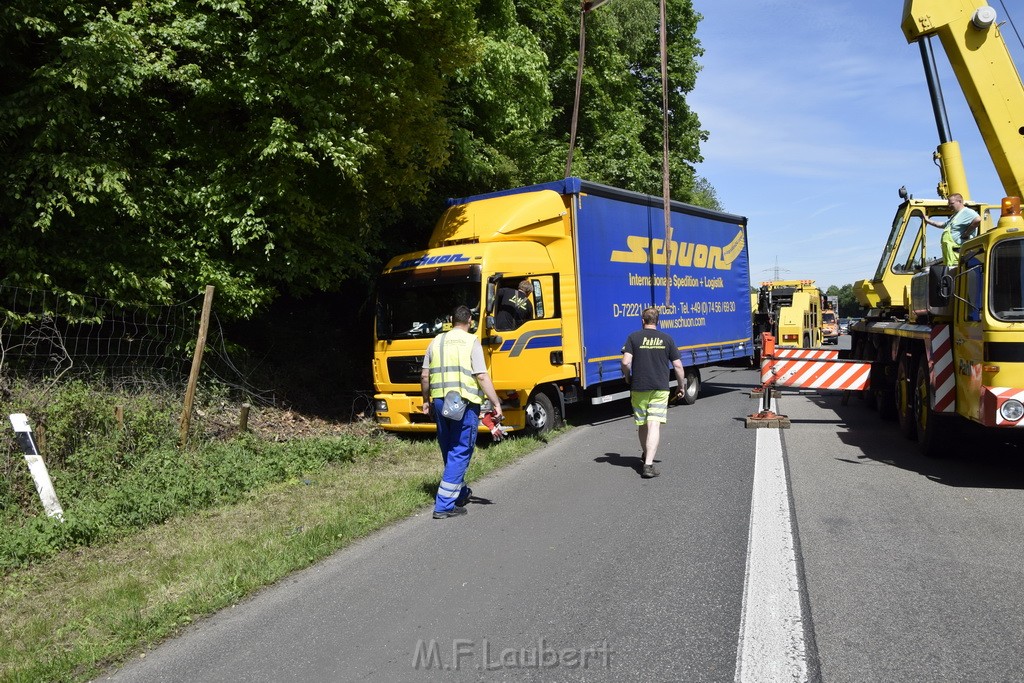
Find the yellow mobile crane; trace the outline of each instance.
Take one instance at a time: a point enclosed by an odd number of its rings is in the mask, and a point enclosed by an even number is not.
[[[855,283],[856,297],[871,312],[851,330],[854,357],[873,361],[868,398],[885,417],[896,417],[907,437],[916,438],[923,453],[935,455],[958,420],[966,420],[986,428],[1024,428],[1024,221],[1020,214],[1020,198],[1024,192],[1024,87],[1005,43],[995,10],[980,0],[905,0],[901,27],[909,43],[919,43],[940,140],[935,156],[942,176],[937,192],[944,198],[956,192],[983,217],[978,233],[961,244],[957,266],[942,266],[936,241],[926,250],[927,218],[945,219],[951,213],[946,201],[914,199],[901,187],[902,202],[897,211],[874,278]],[[971,201],[958,144],[951,139],[936,74],[932,47],[933,37],[939,40],[970,106],[1007,196],[999,206]],[[995,211],[1001,212],[997,225],[992,222]]]

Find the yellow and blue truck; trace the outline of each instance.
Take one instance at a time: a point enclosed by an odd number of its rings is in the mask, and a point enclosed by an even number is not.
[[[580,402],[601,403],[629,397],[620,364],[622,346],[629,333],[641,327],[641,310],[652,305],[660,309],[660,328],[676,340],[685,368],[684,403],[692,403],[700,392],[700,367],[733,361],[749,363],[753,355],[746,218],[676,202],[670,203],[670,223],[666,227],[663,199],[571,177],[556,181],[452,200],[433,231],[426,249],[391,258],[379,278],[374,340],[375,416],[383,429],[402,432],[434,431],[433,420],[420,412],[420,368],[431,338],[450,328],[450,314],[456,305],[466,305],[475,313],[471,331],[481,339],[488,370],[501,401],[507,428],[542,433],[560,425],[568,405]],[[513,330],[499,330],[494,326],[499,289],[516,287],[525,279],[529,283],[534,315]]]

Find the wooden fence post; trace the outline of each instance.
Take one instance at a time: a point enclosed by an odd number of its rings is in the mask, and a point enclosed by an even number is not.
[[[239,424],[239,432],[244,432],[248,431],[248,421],[249,413],[251,406],[249,403],[243,403],[241,407],[240,417]]]
[[[180,445],[182,448],[186,445],[196,386],[203,356],[215,287],[207,286],[205,292],[198,337],[188,384],[186,392],[180,426]]]

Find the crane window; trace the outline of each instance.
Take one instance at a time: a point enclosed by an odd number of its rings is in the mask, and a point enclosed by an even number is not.
[[[893,262],[892,269],[894,273],[911,273],[916,271],[924,265],[924,241],[921,237],[923,233],[923,216],[916,212],[908,217],[906,229],[904,231]]]

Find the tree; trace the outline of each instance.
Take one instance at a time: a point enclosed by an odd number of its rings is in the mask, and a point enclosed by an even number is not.
[[[652,194],[662,194],[662,90],[660,64],[658,3],[647,0],[616,0],[587,15],[587,48],[573,173],[589,179]],[[687,106],[686,95],[693,90],[699,67],[696,60],[702,53],[695,31],[700,18],[689,0],[667,0],[669,73],[670,183],[674,198],[689,202],[709,200],[708,185],[700,186],[692,166],[702,160],[698,145],[707,138],[695,113]],[[557,153],[548,155],[536,167],[547,170],[550,178],[564,166],[568,134],[571,122],[578,51],[578,2],[562,1],[560,21],[551,22],[550,2],[534,0],[517,4],[522,19],[538,35],[552,65],[551,84],[556,114],[552,132],[559,144],[542,146]],[[548,20],[538,26],[538,17]]]
[[[431,173],[445,165],[453,132],[445,114],[448,78],[479,58],[470,0],[378,0],[370,2],[315,0],[281,4],[267,1],[161,0],[108,9],[108,3],[81,0],[70,5],[18,0],[3,10],[0,34],[11,49],[1,65],[10,77],[0,92],[0,141],[6,158],[0,214],[7,239],[0,247],[0,262],[8,283],[88,292],[124,301],[165,302],[216,284],[219,310],[247,315],[283,289],[328,289],[361,271],[383,228],[406,206],[426,197]]]
[[[575,0],[496,0],[477,11],[487,57],[456,79],[452,86],[452,120],[455,128],[451,164],[436,177],[430,210],[414,210],[402,220],[395,234],[397,251],[421,248],[446,198],[552,180],[564,174],[573,106],[578,53],[579,2]],[[662,193],[662,126],[658,4],[649,0],[616,0],[587,15],[587,47],[573,174],[595,181],[657,195]],[[714,209],[722,209],[711,183],[695,175],[693,165],[701,160],[699,145],[708,135],[686,103],[686,95],[693,89],[701,50],[695,35],[699,15],[694,12],[690,0],[669,0],[670,110],[670,181],[673,198]]]
[[[334,291],[346,279],[372,279],[381,256],[412,243],[420,247],[443,197],[561,177],[564,168],[576,64],[579,1],[369,0],[164,0],[114,4],[91,0],[13,0],[0,9],[0,35],[7,49],[0,55],[0,149],[6,162],[0,176],[1,267],[5,283],[96,295],[129,304],[178,302],[215,284],[219,312],[245,318],[284,292]],[[661,187],[661,103],[656,4],[647,0],[617,0],[591,15],[576,173],[599,181],[657,194]],[[669,0],[672,178],[675,198],[708,204],[716,202],[712,186],[692,173],[705,133],[685,100],[697,73],[696,15],[689,0]]]
[[[828,288],[826,292],[826,296],[838,296],[838,300],[839,304],[838,308],[840,317],[858,317],[863,315],[863,310],[856,298],[852,284],[847,284],[840,287],[833,285]]]

